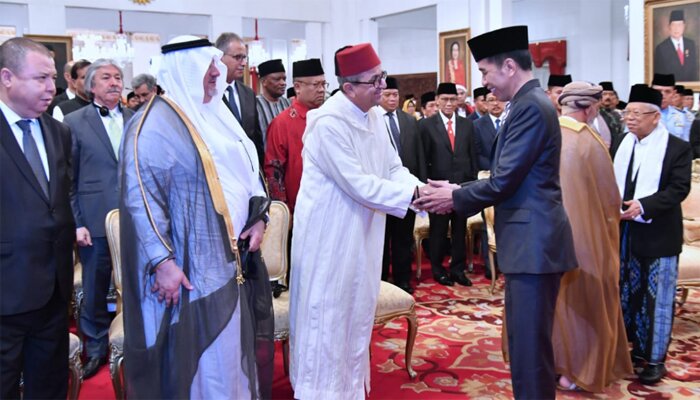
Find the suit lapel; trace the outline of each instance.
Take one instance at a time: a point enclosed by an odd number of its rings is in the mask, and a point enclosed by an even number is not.
[[[110,155],[115,162],[118,162],[113,148],[107,132],[103,123],[100,116],[93,106],[86,106],[85,110],[87,114],[86,118],[91,128],[91,130],[106,147]]]
[[[30,166],[15,137],[3,112],[0,110],[0,137],[0,141],[3,147],[13,161],[17,166],[20,172],[43,200],[49,205],[49,199],[45,196],[41,187]],[[46,144],[46,132],[43,132],[44,138]],[[47,156],[49,153],[47,144]]]

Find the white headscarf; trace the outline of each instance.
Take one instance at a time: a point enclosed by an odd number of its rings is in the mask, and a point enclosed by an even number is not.
[[[215,163],[216,168],[233,221],[236,237],[240,234],[248,215],[248,204],[250,197],[266,194],[259,179],[259,164],[255,147],[239,123],[231,113],[222,100],[223,92],[226,86],[225,80],[227,68],[221,61],[222,52],[211,46],[174,51],[164,54],[154,64],[157,68],[157,81],[166,91],[166,96],[177,104],[194,125],[204,141]],[[216,81],[216,92],[209,103],[204,104],[204,77],[213,61],[220,74]],[[201,39],[195,36],[185,35],[172,39],[168,44],[192,41]]]

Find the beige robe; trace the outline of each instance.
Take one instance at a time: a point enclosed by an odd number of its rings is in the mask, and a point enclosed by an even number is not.
[[[556,307],[552,341],[554,350],[556,372],[567,377],[582,389],[592,392],[599,392],[614,381],[632,374],[632,370],[620,302],[619,287],[619,221],[621,201],[615,179],[612,162],[606,147],[600,137],[587,125],[566,117],[560,117],[562,136],[562,148],[560,170],[560,177],[564,206],[567,212],[574,236],[575,249],[579,267],[563,275]]]

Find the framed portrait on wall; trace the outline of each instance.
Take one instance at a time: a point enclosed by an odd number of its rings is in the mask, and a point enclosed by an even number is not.
[[[698,60],[698,45],[700,45],[700,0],[646,0],[645,5],[645,63],[646,81],[651,82],[654,73],[674,74],[676,82],[696,91],[700,91],[700,64]]]
[[[440,82],[450,82],[465,86],[468,92],[471,92],[470,77],[470,64],[471,58],[467,43],[470,38],[470,28],[444,32],[439,33],[439,52],[440,56],[439,69],[439,78]]]
[[[46,46],[53,55],[54,60],[57,73],[56,86],[66,89],[67,87],[67,83],[63,75],[63,66],[70,60],[72,60],[72,36],[36,35],[28,34],[23,37],[25,37],[41,43]]]

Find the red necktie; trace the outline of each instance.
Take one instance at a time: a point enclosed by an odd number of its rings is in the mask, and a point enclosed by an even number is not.
[[[450,120],[448,120],[447,124],[447,128],[448,138],[449,138],[452,150],[454,151],[454,145],[455,137],[454,132],[452,126],[452,121]]]
[[[684,65],[684,56],[679,43],[677,46],[677,54],[679,58],[680,64],[683,65]]]

